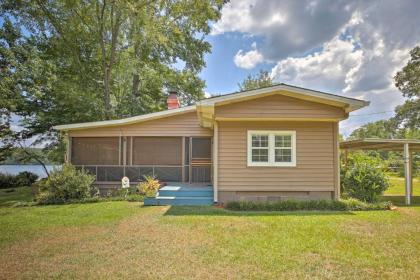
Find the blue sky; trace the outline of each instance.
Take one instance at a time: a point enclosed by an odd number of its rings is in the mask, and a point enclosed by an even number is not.
[[[212,46],[212,53],[205,56],[206,64],[206,68],[201,73],[200,77],[206,81],[206,92],[212,94],[217,94],[233,92],[238,90],[238,84],[248,75],[258,73],[260,69],[270,71],[274,65],[273,63],[263,63],[252,69],[244,69],[235,65],[234,58],[238,50],[248,48],[255,41],[261,41],[254,38],[247,37],[237,32],[230,33],[213,36],[209,36],[208,39]]]
[[[247,75],[257,73],[261,69],[268,70],[275,82],[281,82],[371,101],[371,106],[351,114],[349,119],[340,123],[340,132],[347,136],[354,129],[365,123],[391,117],[395,106],[403,103],[404,99],[393,83],[393,77],[406,63],[409,58],[409,50],[420,43],[420,18],[418,14],[420,7],[420,1],[414,0],[395,1],[389,0],[354,1],[342,0],[300,0],[233,0],[223,7],[221,19],[213,25],[211,34],[207,39],[212,45],[212,53],[205,56],[207,65],[200,75],[206,82],[206,93],[211,94],[229,93],[238,90],[238,85]]]

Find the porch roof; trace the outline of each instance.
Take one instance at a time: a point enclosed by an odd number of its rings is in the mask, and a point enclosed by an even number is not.
[[[354,140],[344,141],[340,143],[340,148],[346,150],[389,150],[400,151],[404,150],[404,144],[408,144],[411,151],[420,151],[420,140],[414,139],[387,139],[369,138],[367,139],[360,139]]]

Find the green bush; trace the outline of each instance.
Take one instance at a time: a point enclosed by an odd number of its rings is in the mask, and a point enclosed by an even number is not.
[[[342,185],[344,194],[350,197],[367,202],[376,202],[381,194],[389,187],[389,181],[380,163],[375,159],[370,158],[364,155],[354,156],[352,165],[342,172]]]
[[[345,200],[300,200],[302,201],[294,200],[288,200],[273,202],[263,202],[241,201],[231,201],[226,203],[225,208],[230,210],[243,211],[296,211],[309,210],[350,211],[373,210],[390,210],[393,204],[389,202],[372,203],[374,204],[367,203],[354,199],[347,199]]]
[[[30,186],[38,179],[38,175],[35,174],[30,172],[24,171],[16,175],[6,174],[0,173],[0,189],[11,188]]]
[[[39,176],[31,172],[25,171],[24,172],[20,172],[16,177],[16,182],[18,186],[30,186],[34,183],[35,183]]]
[[[64,164],[60,170],[54,170],[47,179],[39,183],[40,191],[36,199],[39,204],[58,204],[81,199],[90,198],[96,195],[97,191],[93,184],[95,180],[94,176],[90,175],[86,170],[78,170],[73,166],[69,164]]]

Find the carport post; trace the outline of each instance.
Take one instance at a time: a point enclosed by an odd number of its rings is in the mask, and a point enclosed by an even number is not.
[[[411,182],[412,184],[411,175],[411,170],[410,165],[411,167],[411,161],[409,148],[409,144],[405,142],[404,147],[404,161],[405,181],[405,201],[406,205],[410,205],[411,203]]]

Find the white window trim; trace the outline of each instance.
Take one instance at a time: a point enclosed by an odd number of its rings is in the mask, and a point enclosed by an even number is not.
[[[259,130],[248,130],[247,135],[247,166],[253,167],[254,166],[292,167],[296,167],[296,131],[291,131]],[[291,135],[292,153],[291,152],[292,158],[291,162],[275,162],[275,145],[274,136],[278,135]],[[252,162],[252,134],[264,135],[268,135],[268,146],[269,158],[268,162]]]

